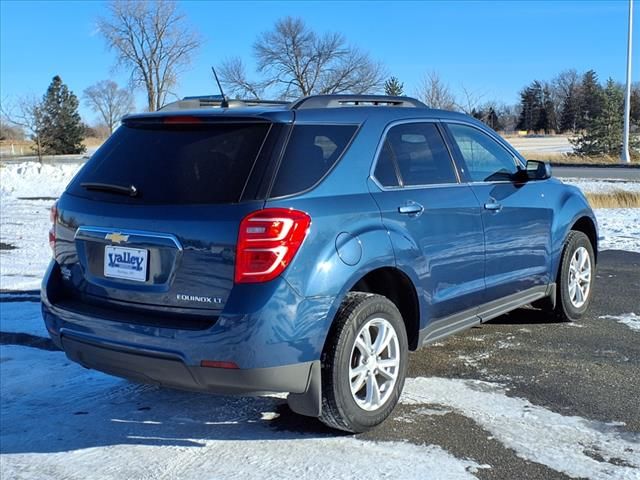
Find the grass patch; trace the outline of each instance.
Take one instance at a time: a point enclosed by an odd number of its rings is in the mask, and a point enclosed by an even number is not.
[[[615,190],[614,192],[606,193],[584,193],[592,208],[640,208],[640,192],[632,192],[620,190]]]
[[[545,161],[552,163],[565,164],[569,165],[576,164],[605,165],[620,165],[620,160],[619,156],[604,155],[596,156],[582,156],[573,154],[559,153],[551,153],[531,152],[523,151],[522,154],[526,159]],[[631,165],[640,165],[640,155],[632,155]]]

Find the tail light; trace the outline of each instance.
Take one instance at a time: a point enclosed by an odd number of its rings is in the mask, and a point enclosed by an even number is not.
[[[307,235],[311,222],[310,216],[303,212],[291,209],[277,208],[268,208],[250,214],[243,219],[240,226],[237,248],[235,271],[235,283],[252,283],[267,282],[280,275],[291,262]]]
[[[51,248],[53,254],[55,254],[56,232],[56,225],[58,218],[58,213],[57,202],[55,202],[50,209],[50,217],[51,227],[48,234],[49,240],[49,244]]]

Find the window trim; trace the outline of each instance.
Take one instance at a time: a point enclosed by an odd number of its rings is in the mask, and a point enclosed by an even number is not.
[[[476,130],[483,134],[492,140],[509,155],[511,156],[517,169],[521,169],[525,168],[523,161],[519,154],[510,146],[505,145],[505,141],[494,132],[481,127],[472,123],[455,119],[443,119],[441,122],[443,128],[446,132],[447,143],[451,143],[451,149],[455,151],[455,156],[457,161],[460,165],[464,175],[467,184],[474,185],[501,184],[514,183],[513,180],[475,181],[471,178],[467,164],[448,125],[450,124],[456,124],[465,126]]]
[[[390,123],[385,127],[378,144],[369,174],[369,178],[383,191],[413,190],[418,189],[459,186],[463,185],[462,179],[448,141],[442,130],[441,124],[441,120],[433,118],[427,119],[412,118],[410,119],[398,120]],[[456,181],[449,183],[439,183],[419,185],[405,185],[396,160],[393,160],[396,173],[399,185],[391,187],[382,185],[375,175],[375,171],[380,158],[381,153],[387,140],[388,132],[393,128],[400,125],[406,125],[409,124],[434,124],[446,148],[455,175]]]

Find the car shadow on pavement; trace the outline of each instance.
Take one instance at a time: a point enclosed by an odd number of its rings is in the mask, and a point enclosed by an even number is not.
[[[487,323],[499,325],[523,325],[546,324],[559,324],[566,323],[551,313],[531,307],[517,309],[488,321]]]
[[[97,388],[84,395],[80,394],[73,398],[66,398],[63,391],[60,395],[25,392],[23,397],[2,400],[0,450],[1,454],[32,453],[52,453],[104,446],[129,445],[203,447],[210,441],[230,440],[239,441],[266,440],[272,441],[309,438],[332,437],[342,434],[330,429],[314,418],[299,416],[291,411],[283,398],[269,397],[229,397],[177,391],[158,387],[133,384],[123,380],[114,380],[107,389]]]

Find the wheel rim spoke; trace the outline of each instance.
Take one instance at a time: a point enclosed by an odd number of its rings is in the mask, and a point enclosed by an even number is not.
[[[353,395],[354,395],[360,391],[365,384],[367,376],[366,377],[366,372],[363,372],[356,377],[356,379],[351,381],[351,390]]]
[[[378,372],[379,372],[379,374],[385,377],[389,380],[395,380],[396,376],[395,374],[391,372],[386,369],[382,368],[380,368]]]
[[[371,405],[375,405],[379,404],[380,400],[380,389],[375,375],[368,375],[366,382],[366,403]]]
[[[356,340],[355,347],[357,347],[360,351],[363,356],[368,357],[370,352],[370,351],[369,347],[365,344],[364,340],[360,337],[359,336]]]
[[[372,343],[371,334],[369,328],[364,328],[361,333],[361,335],[363,342],[366,347],[367,351],[367,355],[369,353],[372,347]]]
[[[378,332],[378,336],[374,345],[374,350],[376,355],[381,355],[387,347],[393,336],[391,329],[385,326],[385,327],[380,328]]]

